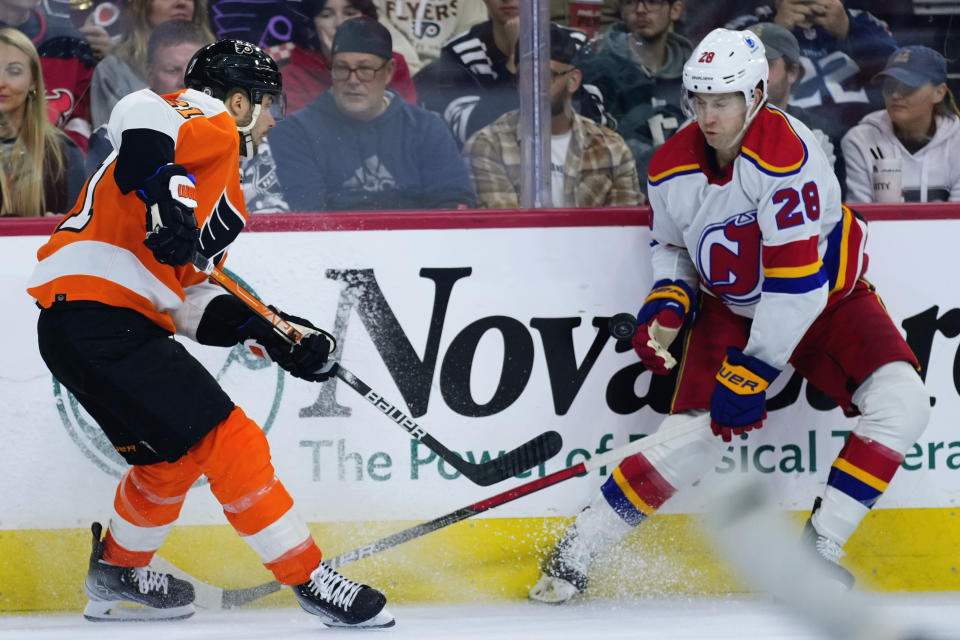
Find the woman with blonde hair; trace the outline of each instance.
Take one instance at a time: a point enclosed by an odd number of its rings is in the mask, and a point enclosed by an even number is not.
[[[0,215],[33,217],[63,213],[71,207],[79,192],[85,176],[82,151],[72,141],[51,123],[47,115],[44,80],[37,50],[27,36],[16,28],[0,27],[0,165],[2,172],[0,179]]]
[[[111,110],[118,100],[129,93],[146,87],[147,47],[150,36],[155,27],[170,20],[186,20],[201,27],[212,43],[215,39],[210,29],[207,11],[207,0],[130,0],[125,10],[125,22],[123,40],[95,68],[91,84],[91,99],[92,123],[94,130],[109,119]]]
[[[941,54],[924,46],[905,46],[891,55],[884,70],[875,77],[874,82],[881,82],[885,109],[868,114],[842,138],[841,147],[846,164],[847,202],[915,202],[960,201],[960,165],[955,161],[960,153],[960,114],[953,96],[947,85],[947,62]]]

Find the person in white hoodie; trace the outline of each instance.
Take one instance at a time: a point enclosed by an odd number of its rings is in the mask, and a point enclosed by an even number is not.
[[[883,83],[883,97],[886,108],[867,115],[842,138],[841,146],[846,165],[847,202],[875,202],[874,173],[890,164],[899,165],[904,202],[960,201],[960,166],[954,161],[960,154],[960,115],[954,97],[946,84],[946,61],[942,55],[924,46],[906,46],[891,55],[884,70],[875,76],[874,81]]]

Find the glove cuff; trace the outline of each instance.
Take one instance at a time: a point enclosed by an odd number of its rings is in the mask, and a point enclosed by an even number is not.
[[[757,358],[744,355],[741,350],[735,347],[728,347],[726,356],[716,376],[717,381],[738,395],[752,395],[765,391],[779,374],[779,370]]]
[[[169,163],[158,168],[153,175],[145,180],[142,188],[136,191],[138,197],[148,205],[153,204],[161,200],[175,199],[192,208],[196,208],[196,195],[195,180],[181,164]]]
[[[642,305],[641,311],[638,315],[638,324],[643,324],[649,321],[656,313],[666,309],[673,311],[681,320],[681,324],[692,320],[698,311],[697,304],[697,296],[687,283],[681,280],[662,279],[656,282]],[[650,311],[644,313],[645,309]]]

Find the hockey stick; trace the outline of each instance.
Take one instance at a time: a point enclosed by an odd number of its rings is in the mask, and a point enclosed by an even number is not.
[[[617,465],[626,458],[677,437],[683,436],[695,429],[703,428],[697,419],[692,419],[685,426],[668,432],[659,432],[566,468],[471,504],[429,521],[421,523],[353,549],[323,561],[335,569],[400,545],[540,490],[601,467]],[[212,608],[229,608],[241,606],[279,590],[281,586],[275,581],[243,589],[229,590],[217,590],[221,595],[214,594],[214,599],[221,598],[222,604]]]
[[[346,368],[339,364],[335,375],[362,396],[371,404],[468,479],[481,486],[488,486],[515,476],[549,459],[558,453],[562,447],[562,438],[557,431],[547,431],[492,460],[476,463],[465,460],[438,441],[395,405],[387,401]],[[304,336],[302,331],[276,313],[203,256],[196,254],[194,264],[224,289],[244,302],[250,309],[269,322],[280,336],[292,344],[299,342]]]
[[[727,562],[752,586],[770,593],[778,604],[800,622],[817,627],[829,637],[838,640],[898,640],[912,638],[919,640],[922,636],[908,634],[874,606],[867,602],[862,593],[842,591],[834,587],[815,551],[798,544],[796,532],[773,502],[768,488],[755,478],[725,476],[706,488],[708,498],[704,533]]]

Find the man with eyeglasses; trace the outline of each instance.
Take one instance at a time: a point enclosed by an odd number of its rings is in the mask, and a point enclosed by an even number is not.
[[[625,140],[636,158],[638,174],[645,177],[652,153],[669,138],[685,121],[680,105],[681,77],[683,64],[692,51],[692,44],[674,31],[674,26],[684,12],[684,2],[680,0],[619,0],[621,19],[612,25],[600,44],[596,55],[586,61],[582,68],[585,80],[596,87],[602,93],[605,110],[615,119],[617,131]],[[645,179],[641,186],[645,189]]]
[[[270,137],[277,164],[277,175],[286,201],[294,211],[413,209],[457,208],[472,205],[475,201],[465,166],[452,137],[439,117],[405,101],[387,89],[397,65],[392,58],[392,39],[388,30],[375,20],[361,17],[346,21],[336,30],[331,51],[331,89],[320,94],[314,101],[276,126]]]
[[[636,168],[630,151],[618,134],[575,112],[572,99],[580,86],[582,76],[576,65],[581,42],[571,36],[571,30],[551,24],[550,34],[551,102],[551,186],[553,207],[635,206],[643,203]],[[520,149],[519,112],[514,109],[473,135],[466,143],[464,151],[479,206],[486,208],[517,208],[523,174]]]

